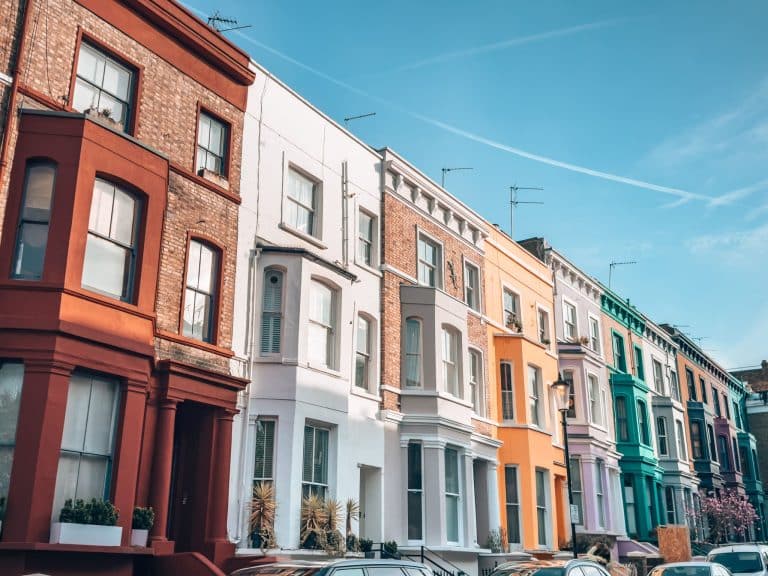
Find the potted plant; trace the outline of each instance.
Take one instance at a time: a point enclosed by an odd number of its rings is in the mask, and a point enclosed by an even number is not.
[[[507,314],[506,323],[506,327],[518,333],[522,332],[522,325],[519,319],[516,314],[510,312]]]
[[[119,546],[122,538],[122,527],[116,526],[119,515],[119,511],[108,501],[93,499],[88,503],[80,499],[74,501],[67,499],[61,511],[58,522],[51,523],[50,543],[107,546]]]
[[[260,482],[254,486],[250,507],[249,525],[251,541],[253,546],[260,548],[263,554],[268,550],[276,547],[274,532],[274,524],[276,513],[276,503],[273,484],[266,482]]]
[[[326,521],[326,509],[324,501],[314,493],[309,496],[302,499],[301,520],[300,543],[302,549],[316,550],[325,548],[326,544],[326,533],[325,529]]]
[[[133,513],[131,539],[131,546],[146,547],[149,533],[154,523],[155,514],[153,509],[149,507],[144,508],[140,507],[136,507]]]
[[[590,340],[588,336],[580,336],[578,339],[578,341],[581,345],[586,346],[589,344]]]
[[[398,551],[397,543],[394,541],[388,541],[383,543],[381,555],[382,559],[387,559],[385,558],[394,559],[400,559],[401,557]]]
[[[375,557],[375,553],[373,551],[373,540],[364,538],[361,538],[359,541],[360,550],[364,553],[364,558],[371,559]]]

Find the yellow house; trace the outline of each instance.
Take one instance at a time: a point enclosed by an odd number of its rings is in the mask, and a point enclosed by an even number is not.
[[[554,325],[552,272],[540,261],[498,229],[492,229],[485,246],[485,297],[488,344],[488,377],[491,415],[499,424],[498,437],[503,444],[499,451],[499,483],[502,525],[511,549],[540,550],[556,550],[570,539],[565,513],[567,509],[567,485],[560,416],[555,407],[551,385],[557,378],[558,364]]]

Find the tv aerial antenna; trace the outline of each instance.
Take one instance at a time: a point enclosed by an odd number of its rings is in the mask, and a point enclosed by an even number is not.
[[[522,201],[518,200],[518,191],[521,190],[544,191],[544,187],[521,187],[513,184],[510,188],[510,236],[514,241],[515,221],[515,215],[517,206],[522,204],[535,205],[543,205],[544,201]]]
[[[454,171],[460,171],[473,170],[473,167],[442,167],[441,170],[441,186],[444,190],[445,186],[445,177],[447,173]]]
[[[235,19],[223,17],[217,9],[207,18],[207,25],[220,33],[235,30],[245,29],[251,27],[251,25],[239,25],[239,22]]]
[[[609,278],[608,287],[610,290],[611,286],[613,269],[618,266],[627,265],[632,265],[638,263],[635,261],[611,261],[609,265]]]

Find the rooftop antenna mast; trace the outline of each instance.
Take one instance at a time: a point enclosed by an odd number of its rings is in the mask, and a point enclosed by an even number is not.
[[[446,173],[454,171],[465,170],[472,170],[475,168],[469,167],[444,167],[440,169],[442,173],[441,180],[441,187],[445,189],[445,179]]]
[[[349,127],[348,126],[348,122],[354,120],[370,117],[375,116],[377,112],[370,112],[372,113],[368,113],[354,116],[346,117],[343,119],[345,128]]]
[[[521,204],[535,204],[542,205],[545,203],[541,201],[519,201],[517,195],[519,190],[531,190],[542,191],[545,189],[541,187],[521,187],[514,185],[510,187],[510,236],[514,241],[514,232],[515,214],[517,206]]]
[[[218,10],[217,10],[208,17],[207,22],[208,26],[213,28],[219,33],[233,30],[237,30],[251,27],[251,25],[239,25],[238,20],[223,17]],[[222,27],[222,25],[229,26],[227,27]]]
[[[609,289],[611,288],[612,276],[613,269],[617,266],[626,265],[632,265],[638,263],[635,261],[612,261],[609,265],[609,281],[608,285]]]

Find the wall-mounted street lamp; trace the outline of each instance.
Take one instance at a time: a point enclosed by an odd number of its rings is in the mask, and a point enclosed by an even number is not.
[[[556,406],[561,415],[562,432],[565,456],[567,486],[568,490],[569,508],[569,516],[571,528],[571,537],[573,557],[577,558],[576,543],[576,535],[573,511],[573,499],[570,466],[570,461],[567,431],[567,422],[566,415],[569,409],[570,397],[570,383],[565,381],[559,373],[558,378],[551,386],[554,393]]]

